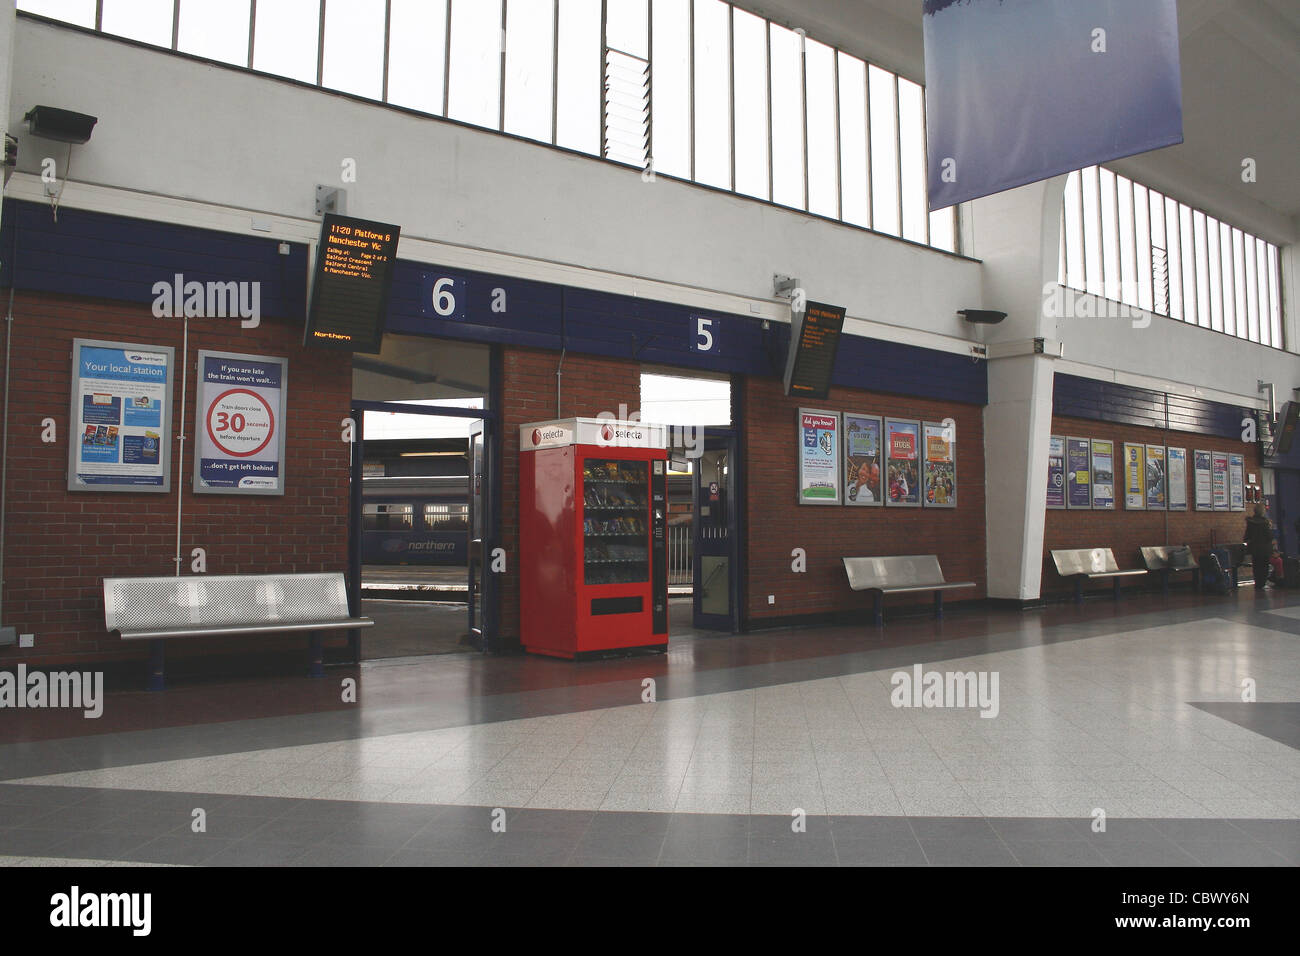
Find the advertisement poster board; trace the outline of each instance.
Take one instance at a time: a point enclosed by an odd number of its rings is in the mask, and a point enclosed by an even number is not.
[[[1115,506],[1114,461],[1114,445],[1111,440],[1095,440],[1091,441],[1092,467],[1092,508],[1099,510],[1113,510]]]
[[[1245,494],[1244,456],[1237,454],[1229,454],[1229,493],[1230,511],[1245,511]]]
[[[1169,510],[1187,510],[1187,468],[1186,449],[1169,447],[1167,451],[1166,471],[1167,479],[1167,500]]]
[[[1194,486],[1194,508],[1198,511],[1206,511],[1213,510],[1212,480],[1212,467],[1211,452],[1197,450],[1193,452]]]
[[[279,495],[284,493],[284,445],[286,429],[287,358],[199,350],[198,358],[193,489],[196,493]]]
[[[1124,462],[1124,493],[1126,510],[1142,510],[1146,507],[1144,445],[1125,442],[1123,446]]]
[[[1049,442],[1048,465],[1048,477],[1046,507],[1055,510],[1065,508],[1065,438],[1061,436],[1050,436]]]
[[[1069,437],[1066,441],[1066,468],[1067,508],[1091,508],[1090,462],[1090,439]]]
[[[922,494],[920,467],[920,423],[915,420],[905,420],[885,418],[886,450],[886,502],[888,506],[920,507]]]
[[[923,447],[924,489],[923,503],[925,507],[944,508],[955,508],[957,503],[957,487],[955,471],[955,424],[925,422],[922,426]]]
[[[1146,459],[1146,506],[1148,510],[1166,510],[1167,504],[1165,446],[1147,445],[1145,449]]]
[[[840,503],[839,480],[839,462],[840,418],[837,412],[801,408],[798,413],[801,444],[800,457],[798,502],[802,504],[836,505]]]
[[[845,504],[852,506],[883,506],[882,480],[883,470],[882,437],[882,421],[880,417],[846,412],[843,416],[844,438],[844,466]]]
[[[172,394],[174,371],[174,348],[82,339],[73,339],[73,349],[68,478],[68,491],[93,491],[167,493],[170,489]]]
[[[1217,511],[1225,511],[1229,509],[1228,466],[1228,454],[1223,452],[1211,452],[1212,466],[1212,491],[1213,509]]]

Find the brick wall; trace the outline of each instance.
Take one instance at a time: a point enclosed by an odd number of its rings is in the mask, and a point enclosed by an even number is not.
[[[985,596],[985,560],[984,451],[982,407],[834,387],[826,401],[815,402],[785,397],[780,381],[748,378],[745,383],[745,476],[747,491],[748,585],[743,598],[749,620],[760,626],[764,618],[865,611],[870,608],[869,596],[849,589],[841,560],[845,556],[937,554],[947,580],[977,582],[977,588],[949,594],[952,602]],[[797,410],[801,404],[827,410],[937,421],[950,417],[956,422],[958,505],[955,509],[808,506],[797,504]],[[931,602],[931,594],[916,597],[894,596],[886,599],[886,608]],[[791,572],[791,549],[799,546],[807,551],[807,572]],[[767,604],[767,595],[775,595],[775,605]]]
[[[1045,525],[1043,595],[1060,595],[1073,589],[1072,583],[1061,579],[1049,557],[1052,549],[1111,547],[1121,570],[1144,567],[1138,548],[1145,546],[1188,544],[1198,558],[1208,548],[1244,539],[1245,512],[1199,512],[1194,510],[1193,453],[1196,449],[1244,454],[1246,477],[1253,471],[1259,479],[1262,461],[1258,445],[1192,433],[1054,416],[1052,435],[1108,439],[1115,443],[1116,506],[1114,511],[1068,510],[1047,510]],[[1123,507],[1122,445],[1126,442],[1180,447],[1187,450],[1188,511],[1126,511]]]
[[[145,656],[146,647],[113,639],[103,630],[102,583],[103,577],[169,575],[175,571],[177,486],[183,491],[182,553],[188,574],[191,549],[206,548],[208,574],[339,571],[346,568],[349,448],[341,439],[340,420],[349,414],[352,365],[348,353],[301,348],[302,323],[263,318],[258,329],[242,329],[235,321],[191,319],[184,425],[187,436],[194,431],[197,350],[206,348],[289,358],[285,496],[194,495],[191,491],[194,442],[189,440],[179,469],[180,373],[175,377],[172,428],[172,492],[168,495],[66,491],[72,339],[87,338],[172,346],[180,360],[183,330],[179,321],[153,318],[150,307],[44,294],[18,294],[14,309],[3,623],[36,635],[34,649],[0,648],[0,666],[19,663],[46,665]],[[168,657],[304,646],[302,635],[172,642]],[[42,418],[56,420],[58,442],[41,443]]]
[[[519,553],[519,427],[525,423],[575,417],[595,417],[604,412],[618,414],[621,402],[632,412],[640,408],[640,362],[571,354],[564,355],[560,414],[556,415],[556,371],[561,355],[556,351],[510,347],[504,350],[502,382],[502,429],[501,545],[507,554],[507,571],[500,582],[499,631],[504,646],[519,644],[519,565],[529,557]]]

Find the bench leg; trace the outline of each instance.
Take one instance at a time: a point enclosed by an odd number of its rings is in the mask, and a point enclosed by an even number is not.
[[[309,640],[309,676],[313,678],[321,678],[325,676],[323,664],[323,641],[321,633],[317,631],[311,633]]]
[[[1199,568],[1192,570],[1192,585],[1195,593],[1201,593],[1201,577]]]
[[[934,615],[936,620],[941,620],[943,617],[943,591],[939,590],[934,593]]]
[[[157,639],[150,642],[149,673],[148,671],[147,691],[163,691],[165,687],[165,644],[163,640]]]
[[[1117,602],[1121,596],[1121,578],[1113,578],[1113,597]]]
[[[876,627],[883,626],[883,594],[877,591],[873,597],[873,622]]]
[[[1083,604],[1083,578],[1080,576],[1076,576],[1075,580],[1074,595],[1074,600],[1076,604]]]
[[[1169,592],[1169,582],[1171,574],[1170,569],[1166,568],[1162,570],[1161,575],[1162,595],[1167,596]]]

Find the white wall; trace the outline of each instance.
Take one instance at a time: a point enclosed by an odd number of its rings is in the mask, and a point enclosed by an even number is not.
[[[899,327],[895,337],[885,328],[850,326],[855,332],[910,340],[915,330],[956,339],[947,346],[961,350],[970,334],[954,312],[981,303],[979,264],[796,212],[663,178],[646,184],[637,171],[535,144],[63,28],[20,18],[14,73],[14,111],[39,102],[95,114],[100,119],[91,142],[75,151],[73,180],[293,217],[311,218],[315,183],[345,186],[348,214],[401,224],[403,239],[423,239],[769,300],[775,271],[800,277],[812,298],[844,305],[852,317]],[[36,173],[44,149],[62,160],[63,148],[31,139],[19,168]],[[343,160],[356,160],[357,182],[340,183]]]

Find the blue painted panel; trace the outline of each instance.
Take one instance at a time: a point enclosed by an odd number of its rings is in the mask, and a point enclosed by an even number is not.
[[[1248,409],[1216,402],[1057,373],[1054,382],[1054,413],[1063,416],[1159,428],[1241,441],[1243,418],[1252,414]]]

